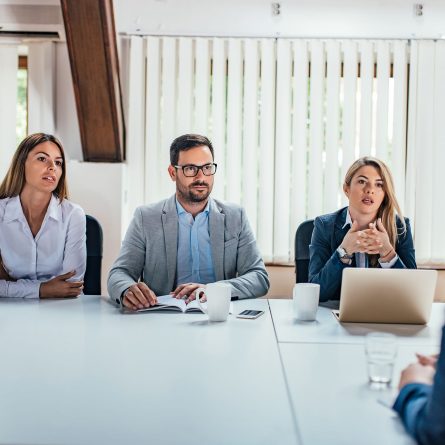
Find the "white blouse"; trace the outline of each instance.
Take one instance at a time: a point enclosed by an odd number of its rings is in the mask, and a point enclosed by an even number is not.
[[[81,207],[65,199],[60,203],[59,199],[53,195],[50,202],[40,230],[34,238],[24,214],[19,197],[0,199],[0,255],[7,273],[17,281],[0,280],[0,297],[39,298],[39,292],[40,284],[62,274],[75,270],[76,274],[69,281],[75,281],[82,280],[85,272],[86,264],[86,220],[84,211]]]

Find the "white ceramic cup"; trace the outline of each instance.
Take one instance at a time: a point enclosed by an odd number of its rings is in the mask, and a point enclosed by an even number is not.
[[[294,285],[293,292],[293,303],[294,315],[298,320],[307,321],[315,321],[318,307],[320,286],[314,283],[298,283]]]
[[[210,321],[226,321],[230,310],[231,294],[232,289],[230,284],[223,282],[208,283],[204,288],[197,289],[196,294],[198,303],[202,311],[208,315]],[[207,299],[207,303],[202,304],[199,298],[201,292],[204,292]]]

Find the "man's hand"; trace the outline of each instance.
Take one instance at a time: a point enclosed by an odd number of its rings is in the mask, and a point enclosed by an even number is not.
[[[152,290],[143,282],[138,282],[127,289],[124,295],[123,301],[123,305],[128,308],[132,310],[136,310],[146,308],[153,306],[157,304],[157,300],[156,296]]]
[[[198,288],[203,287],[205,287],[205,285],[197,283],[186,283],[178,286],[174,291],[170,293],[172,297],[179,299],[184,299],[186,304],[187,304],[196,298],[196,294],[195,292]],[[201,301],[205,301],[204,299]]]
[[[46,282],[41,283],[40,288],[39,294],[40,298],[57,298],[76,297],[82,292],[83,286],[83,281],[77,281],[71,282],[67,280],[73,277],[77,272],[73,271],[56,277]]]
[[[431,366],[435,368],[438,360],[438,354],[426,355],[416,353],[416,355],[420,364],[426,366]]]
[[[402,371],[400,380],[399,385],[399,389],[401,389],[406,385],[410,383],[422,383],[432,385],[435,372],[435,368],[431,366],[427,365],[426,366],[419,363],[412,363],[406,368]]]

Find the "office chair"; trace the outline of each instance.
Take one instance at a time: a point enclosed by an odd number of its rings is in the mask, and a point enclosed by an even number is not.
[[[296,277],[296,282],[301,283],[308,282],[309,254],[309,246],[314,226],[314,220],[311,219],[303,222],[299,226],[296,232],[295,239],[295,255]]]
[[[84,294],[95,295],[101,295],[101,270],[103,246],[103,232],[100,223],[93,217],[89,215],[86,215],[86,243],[87,257],[86,270],[84,280]]]

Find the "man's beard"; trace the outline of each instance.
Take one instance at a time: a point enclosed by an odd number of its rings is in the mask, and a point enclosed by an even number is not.
[[[177,189],[178,193],[185,202],[194,203],[198,203],[207,200],[211,192],[211,188],[208,184],[204,182],[196,181],[191,184],[187,187],[185,187],[181,184],[177,184]],[[193,191],[193,186],[203,186],[207,187],[207,192],[197,193]]]

